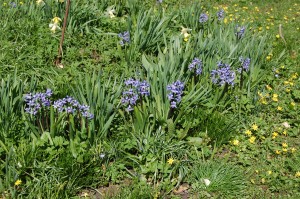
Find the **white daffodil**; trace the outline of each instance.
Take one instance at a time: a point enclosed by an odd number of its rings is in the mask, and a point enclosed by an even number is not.
[[[38,6],[44,6],[45,4],[46,3],[42,0],[37,0],[36,3]]]
[[[181,27],[182,29],[181,30],[181,34],[182,34],[186,37],[185,35],[189,35],[188,32],[189,31],[193,30],[192,29]]]
[[[204,184],[207,186],[209,186],[211,183],[212,182],[208,179],[203,179]]]
[[[50,30],[54,33],[55,33],[57,29],[61,29],[57,23],[50,23],[49,26]]]
[[[51,21],[55,24],[59,24],[61,20],[59,17],[54,17]]]
[[[106,16],[107,16],[111,18],[114,18],[115,16],[116,10],[115,12],[114,6],[111,6],[106,9],[106,14],[105,12]]]

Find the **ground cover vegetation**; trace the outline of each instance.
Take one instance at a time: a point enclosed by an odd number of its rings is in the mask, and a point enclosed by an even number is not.
[[[260,198],[300,198],[300,192],[299,112],[300,92],[299,68],[300,60],[300,4],[296,0],[280,1],[253,1],[233,0],[229,1],[119,0],[72,0],[69,13],[60,63],[55,65],[67,3],[65,0],[26,0],[4,1],[0,4],[0,78],[0,198]]]

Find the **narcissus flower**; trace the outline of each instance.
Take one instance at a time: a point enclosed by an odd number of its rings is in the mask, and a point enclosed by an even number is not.
[[[45,5],[44,1],[42,0],[37,0],[36,3],[37,5],[41,6]]]

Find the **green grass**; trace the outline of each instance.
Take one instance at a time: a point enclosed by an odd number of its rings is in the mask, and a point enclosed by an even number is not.
[[[164,0],[161,4],[154,0],[141,1],[133,0],[85,0],[72,3],[63,47],[62,68],[55,66],[61,31],[51,32],[49,26],[55,16],[63,19],[66,2],[44,0],[44,5],[37,5],[35,0],[17,0],[15,4],[5,1],[0,3],[0,79],[0,198],[203,198],[299,198],[300,169],[299,129],[300,81],[299,76],[300,55],[300,4],[296,0],[278,1],[251,1],[237,0],[215,1],[184,1]],[[81,104],[88,105],[95,118],[88,120],[82,115],[79,109],[73,110],[76,114],[61,112],[53,106],[41,109],[35,117],[26,113],[25,94],[43,92],[48,88],[52,89],[51,103],[69,95]],[[216,69],[219,61],[230,65],[235,72],[235,85],[226,84],[222,86],[214,84],[211,79],[211,72]],[[168,96],[171,91],[166,87],[179,79],[184,85],[180,100],[173,109]],[[138,94],[133,85],[125,85],[124,81],[130,78],[149,83],[149,95]],[[130,103],[124,104],[122,100],[130,87],[138,99],[131,112],[125,111]],[[197,57],[202,61],[202,72],[199,76],[189,70],[190,63]],[[251,59],[249,70],[238,71],[241,66],[240,56]],[[130,42],[122,46],[118,34],[130,31]],[[245,26],[245,34],[241,39],[235,35],[236,25]],[[207,12],[209,19],[203,24],[199,22],[199,15]],[[226,10],[224,19],[218,20],[216,14],[221,9]],[[109,18],[108,9],[113,9],[114,18]],[[187,33],[181,32],[187,27]]]

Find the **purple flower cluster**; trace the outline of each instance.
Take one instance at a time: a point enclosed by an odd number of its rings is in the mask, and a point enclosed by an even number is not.
[[[130,35],[129,31],[124,31],[126,32],[120,33],[119,32],[118,37],[122,39],[120,42],[120,45],[123,46],[127,43],[130,43]]]
[[[235,28],[235,34],[238,39],[240,39],[244,36],[245,32],[245,28],[246,29],[244,26],[240,26],[238,24]]]
[[[199,18],[199,22],[202,23],[204,23],[208,21],[208,15],[204,13],[202,13]]]
[[[34,94],[30,93],[25,95],[24,98],[25,103],[26,101],[26,105],[25,112],[30,114],[32,115],[36,115],[40,109],[41,109],[44,107],[48,107],[52,104],[51,103],[50,97],[52,96],[52,92],[51,89],[47,89],[45,93],[38,93]]]
[[[67,97],[53,102],[53,105],[51,102],[52,91],[51,89],[47,89],[45,93],[38,93],[34,94],[30,93],[24,96],[24,100],[26,104],[25,112],[30,114],[32,115],[36,115],[41,108],[46,107],[50,107],[51,105],[60,112],[65,112],[71,114],[75,114],[77,111],[84,117],[91,119],[94,117],[93,114],[89,113],[89,106],[85,105],[82,105],[76,100],[71,97]]]
[[[59,111],[57,112],[65,112],[69,114],[76,114],[77,112],[81,114],[84,117],[89,119],[93,119],[94,115],[89,112],[89,106],[85,105],[81,105],[78,101],[71,97],[68,96],[62,99],[59,99],[53,103],[53,107]]]
[[[171,102],[171,108],[177,108],[177,104],[180,103],[182,94],[183,94],[184,86],[184,85],[181,81],[177,80],[177,81],[167,86],[167,90],[171,92],[167,95],[168,98]]]
[[[242,57],[240,57],[239,60],[240,61],[242,66],[239,70],[240,72],[242,69],[247,72],[249,71],[250,61],[251,61],[250,58],[245,58],[245,59]]]
[[[219,21],[223,19],[225,16],[225,11],[222,9],[221,9],[217,12],[217,16]]]
[[[214,70],[212,70],[211,75],[212,82],[221,86],[227,83],[233,86],[234,86],[235,74],[235,72],[234,71],[230,69],[230,65],[226,64],[223,64],[222,62],[219,62],[218,65],[218,69]]]
[[[194,58],[188,67],[189,70],[191,71],[195,69],[196,69],[196,74],[199,75],[202,73],[202,68],[203,64],[201,60],[198,58]]]
[[[148,82],[144,80],[144,81],[135,80],[131,78],[127,80],[123,83],[129,88],[123,92],[122,95],[123,95],[121,101],[123,105],[128,106],[126,110],[129,112],[133,110],[133,106],[135,106],[137,101],[138,100],[140,96],[146,96],[150,95],[150,86]]]

